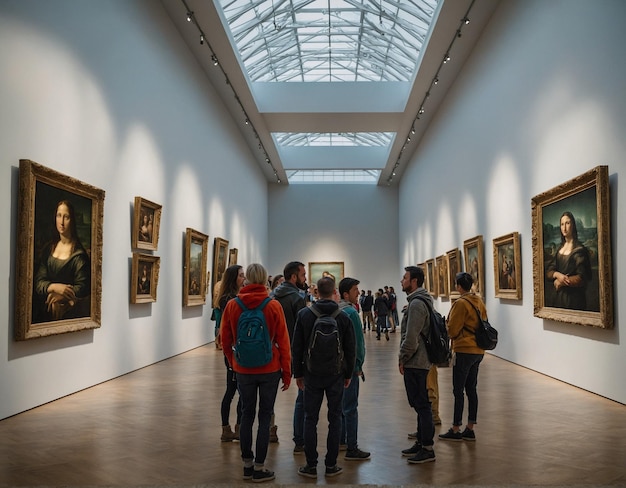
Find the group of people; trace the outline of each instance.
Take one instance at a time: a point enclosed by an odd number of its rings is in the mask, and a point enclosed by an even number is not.
[[[364,331],[372,329],[372,311],[377,317],[376,332],[391,328],[386,319],[378,321],[380,316],[370,292],[360,293],[358,279],[345,277],[337,284],[332,277],[322,277],[316,284],[318,299],[308,305],[304,295],[307,289],[305,265],[295,260],[286,265],[280,283],[272,289],[265,268],[259,264],[251,264],[245,271],[238,265],[226,268],[218,304],[222,313],[218,339],[224,352],[227,371],[227,386],[222,405],[223,441],[225,428],[230,434],[229,411],[235,392],[239,391],[236,434],[239,440],[243,465],[243,479],[261,482],[275,479],[275,473],[264,466],[274,422],[274,406],[281,380],[283,392],[290,388],[292,375],[298,388],[293,417],[294,454],[304,454],[306,463],[298,468],[298,475],[316,479],[319,455],[317,427],[321,405],[325,396],[328,404],[328,430],[324,463],[324,476],[331,477],[342,473],[342,468],[337,463],[341,445],[346,449],[345,460],[369,460],[372,454],[359,448],[358,441],[358,402],[360,381],[364,379],[363,367],[365,356]],[[424,343],[429,331],[433,299],[423,286],[424,274],[420,267],[407,266],[401,280],[402,290],[408,295],[400,326],[399,372],[403,377],[408,402],[417,414],[417,431],[408,435],[416,440],[414,444],[401,452],[411,465],[435,461],[434,445],[435,423],[429,384],[436,367],[430,363]],[[474,332],[478,325],[478,318],[473,307],[477,307],[482,317],[486,319],[486,308],[480,297],[471,291],[473,280],[469,273],[457,273],[456,284],[460,297],[453,305],[447,320],[454,354],[453,378],[454,412],[452,427],[438,439],[452,441],[475,440],[474,427],[477,421],[478,396],[476,391],[479,366],[485,352],[476,345]],[[238,364],[236,352],[238,322],[243,310],[234,297],[239,298],[249,310],[272,297],[262,310],[273,345],[271,361],[263,366],[251,368]],[[333,323],[340,350],[340,366],[322,374],[309,357],[313,337],[322,318]],[[397,325],[388,303],[394,287],[377,290],[378,298],[385,302],[387,314],[394,329]],[[468,398],[469,410],[465,428],[461,431],[465,394]],[[252,430],[258,402],[258,424],[254,449]]]

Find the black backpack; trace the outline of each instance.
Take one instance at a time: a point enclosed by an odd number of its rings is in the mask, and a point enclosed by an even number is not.
[[[342,372],[344,355],[341,339],[336,318],[341,312],[339,308],[330,315],[321,313],[314,304],[309,308],[316,316],[309,340],[305,361],[307,370],[312,374],[318,376],[336,376]]]
[[[488,319],[483,320],[477,307],[468,300],[464,298],[474,309],[478,317],[479,323],[477,328],[475,331],[467,327],[463,327],[467,330],[475,334],[477,346],[484,350],[493,350],[497,346],[498,338],[498,331],[489,323]]]
[[[416,298],[425,303],[429,311],[430,321],[429,334],[420,333],[425,345],[429,361],[435,365],[448,366],[451,355],[450,342],[444,318],[438,311],[434,309],[427,299],[423,298],[418,295]]]

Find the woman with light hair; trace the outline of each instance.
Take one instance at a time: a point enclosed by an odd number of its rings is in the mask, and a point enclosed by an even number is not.
[[[244,463],[243,479],[258,482],[269,481],[275,479],[274,472],[264,467],[270,439],[270,425],[280,378],[283,382],[282,391],[288,390],[291,380],[291,357],[290,342],[283,309],[278,301],[270,299],[267,286],[268,276],[266,269],[260,264],[255,263],[248,266],[245,273],[248,284],[239,291],[236,299],[230,300],[227,304],[222,318],[221,327],[222,346],[229,363],[235,372],[242,404],[242,416],[240,430],[240,441],[241,455]],[[233,349],[237,344],[237,332],[239,319],[244,311],[239,301],[249,310],[261,309],[272,346],[271,358],[267,364],[251,367],[241,365]],[[258,422],[255,451],[252,448],[252,431],[258,397]]]

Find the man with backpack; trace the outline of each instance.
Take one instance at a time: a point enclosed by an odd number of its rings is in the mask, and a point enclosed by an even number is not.
[[[327,441],[327,452],[325,458],[325,476],[330,477],[341,474],[342,468],[337,465],[342,423],[342,404],[344,389],[350,385],[355,365],[356,350],[354,329],[351,321],[333,299],[337,293],[335,281],[329,277],[323,277],[317,283],[319,299],[309,307],[303,309],[298,313],[292,346],[293,369],[298,388],[304,392],[305,423],[304,432],[304,441],[306,465],[299,468],[298,474],[305,477],[317,478],[318,453],[317,448],[317,426],[321,406],[325,395],[327,400],[329,423]]]
[[[273,411],[279,383],[282,377],[283,391],[289,388],[291,380],[291,360],[289,336],[282,307],[278,302],[269,298],[267,286],[267,272],[261,264],[250,264],[246,270],[246,278],[249,284],[241,288],[236,298],[228,301],[222,317],[221,328],[223,351],[236,374],[238,387],[242,405],[242,417],[240,429],[240,440],[241,456],[244,463],[243,479],[258,482],[270,481],[275,478],[273,471],[267,470],[264,466],[270,439],[270,422]],[[258,424],[256,440],[256,456],[252,448],[252,432],[257,402],[258,397]]]
[[[402,455],[408,458],[409,464],[418,464],[435,461],[435,454],[433,449],[434,439],[434,429],[433,418],[427,390],[427,376],[431,366],[426,347],[424,337],[428,337],[430,326],[430,311],[432,307],[432,299],[429,293],[423,288],[424,272],[419,266],[407,266],[401,282],[402,288],[407,295],[408,304],[404,313],[401,324],[401,340],[399,356],[399,372],[403,375],[405,387],[409,404],[417,413],[417,438],[413,446],[402,451]]]

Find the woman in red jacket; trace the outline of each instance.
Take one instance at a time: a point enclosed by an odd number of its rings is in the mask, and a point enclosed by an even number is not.
[[[291,379],[291,356],[289,336],[282,306],[276,300],[270,300],[262,310],[272,344],[272,358],[266,365],[255,367],[246,367],[239,364],[233,349],[237,342],[237,326],[239,318],[243,311],[237,300],[230,300],[226,305],[220,327],[223,351],[236,374],[242,406],[242,417],[240,429],[240,446],[244,465],[243,480],[251,479],[256,482],[269,481],[275,479],[274,472],[265,469],[264,464],[268,449],[270,434],[270,421],[273,411],[280,378],[283,382],[282,391],[288,390]],[[238,297],[248,309],[256,308],[269,296],[267,288],[268,274],[261,264],[250,264],[245,273],[248,284],[240,290]],[[255,454],[252,449],[252,433],[257,397],[259,401],[258,422]]]

